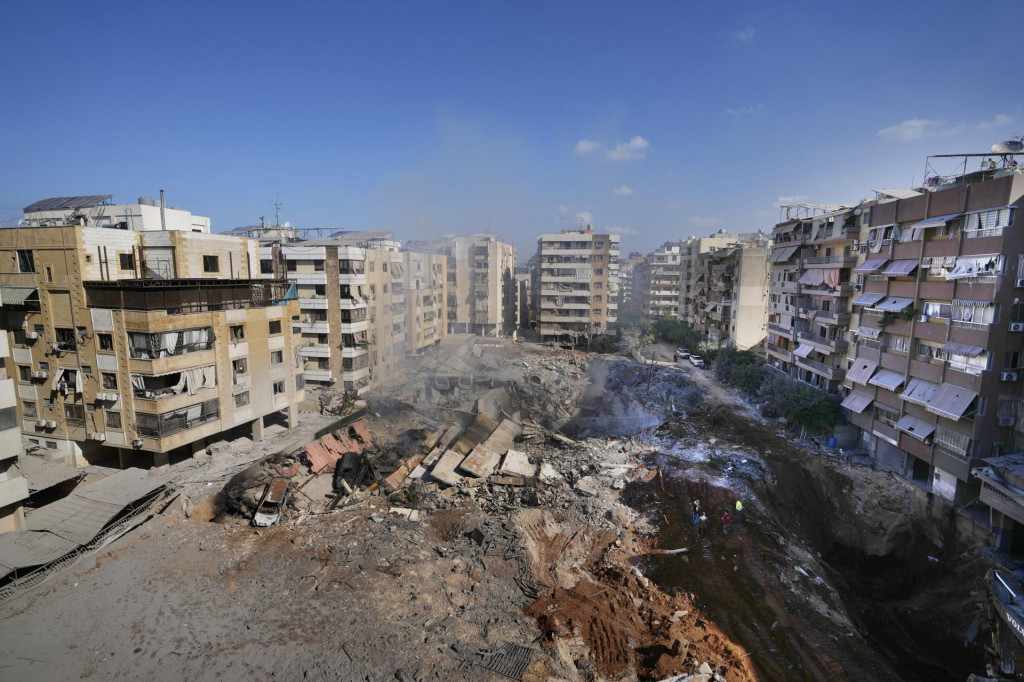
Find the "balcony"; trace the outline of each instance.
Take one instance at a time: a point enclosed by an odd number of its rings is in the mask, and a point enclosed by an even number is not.
[[[310,344],[297,347],[298,352],[301,357],[307,357],[326,358],[330,357],[331,349],[330,345],[318,345]]]
[[[317,296],[310,298],[300,298],[300,309],[326,310],[328,305],[328,299],[324,296]]]
[[[793,357],[792,352],[770,343],[766,343],[766,350],[769,355],[780,359],[787,362],[792,362]]]
[[[841,381],[845,376],[845,369],[841,368],[833,368],[816,361],[810,360],[804,358],[796,357],[796,364],[830,380],[837,381]]]
[[[832,325],[848,325],[850,320],[850,313],[812,308],[801,308],[799,311],[799,317],[825,324]]]
[[[777,292],[796,293],[798,289],[798,285],[796,281],[772,281],[770,285],[771,291]]]
[[[293,321],[292,326],[293,332],[301,333],[320,334],[328,334],[330,329],[329,322],[325,320],[304,319],[303,321]]]
[[[768,323],[767,327],[770,332],[781,335],[789,337],[793,333],[794,329],[790,328],[784,327],[776,323]]]
[[[848,347],[848,342],[841,339],[829,339],[807,332],[800,332],[798,335],[800,340],[807,343],[823,353],[831,354],[838,353],[845,353]]]
[[[218,399],[213,399],[201,403],[161,414],[136,413],[138,434],[144,438],[162,439],[184,431],[190,430],[211,422],[218,420],[220,416]]]
[[[821,256],[816,256],[806,257],[802,260],[805,266],[828,264],[829,265],[837,265],[843,268],[853,267],[856,263],[858,257],[854,255],[841,255]]]
[[[236,279],[168,279],[164,280],[120,280],[109,282],[84,282],[87,306],[94,308],[147,311],[164,311],[168,314],[187,314],[201,312],[267,307],[295,298],[294,292],[290,294],[291,283],[287,280],[258,279],[254,280]]]

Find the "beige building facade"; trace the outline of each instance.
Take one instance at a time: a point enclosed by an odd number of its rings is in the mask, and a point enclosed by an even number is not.
[[[290,322],[300,311],[285,279],[260,280],[258,243],[247,239],[186,231],[136,231],[113,228],[75,227],[0,229],[0,283],[11,300],[4,317],[18,397],[18,424],[24,440],[64,452],[69,464],[117,461],[121,466],[157,464],[204,451],[207,439],[237,430],[261,439],[265,417],[276,414],[294,426],[305,383],[296,367],[295,343]]]
[[[14,378],[8,374],[10,363],[10,352],[7,334],[0,334],[0,357],[2,361],[0,368],[0,534],[25,529],[24,501],[29,497],[28,483],[17,465],[24,449],[19,427],[16,386]],[[4,294],[0,287],[0,300]],[[0,306],[0,316],[5,312]]]
[[[715,249],[723,248],[740,240],[742,236],[721,230],[713,235],[706,237],[690,237],[680,244],[680,282],[678,316],[681,321],[692,327],[696,327],[698,310],[697,294],[703,287],[699,287],[697,280],[702,271],[700,261],[700,255]]]
[[[770,249],[767,241],[755,242],[741,242],[704,252],[698,258],[695,328],[707,334],[709,340],[730,347],[745,350],[757,345],[765,338],[766,332],[769,279],[768,260]]]

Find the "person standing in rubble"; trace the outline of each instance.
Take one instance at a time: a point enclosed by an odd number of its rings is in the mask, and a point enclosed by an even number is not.
[[[698,522],[697,527],[698,537],[701,539],[706,539],[708,530],[709,524],[706,514],[700,513]]]
[[[700,504],[699,499],[695,498],[692,502],[693,516],[693,526],[697,527],[700,515]]]
[[[743,505],[741,500],[737,499],[735,503],[736,519],[737,523],[743,523]]]
[[[722,524],[723,536],[728,537],[730,533],[732,521],[732,517],[727,509],[723,512],[722,520]]]

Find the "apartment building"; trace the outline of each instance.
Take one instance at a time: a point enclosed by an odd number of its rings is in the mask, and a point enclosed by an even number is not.
[[[114,228],[135,231],[184,231],[210,233],[210,221],[208,217],[197,216],[184,209],[166,205],[165,201],[141,196],[135,204],[117,204],[112,202],[113,195],[92,195],[94,196],[57,197],[40,200],[24,208],[22,224],[26,227],[66,226],[71,225]]]
[[[28,483],[17,465],[24,448],[19,427],[16,387],[13,378],[7,374],[11,363],[7,334],[0,334],[0,416],[0,534],[12,531],[23,530],[25,526],[24,502],[29,496]],[[4,295],[4,288],[0,286],[0,300]],[[0,314],[6,312],[0,307]]]
[[[637,301],[635,293],[637,273],[636,269],[644,260],[644,255],[640,252],[630,252],[629,256],[621,261],[620,286],[620,291],[619,302],[622,310],[634,307]]]
[[[784,208],[798,215],[775,226],[773,233],[774,248],[770,256],[771,280],[766,358],[769,365],[794,378],[831,394],[838,395],[846,375],[853,299],[859,294],[857,264],[860,257],[861,232],[867,230],[867,217],[863,208],[803,205]]]
[[[680,289],[682,278],[682,264],[681,247],[679,243],[667,242],[654,251],[646,255],[641,262],[634,267],[631,279],[631,297],[635,303],[634,307],[640,310],[643,315],[653,317],[677,317],[679,313],[680,297]]]
[[[447,258],[446,287],[447,333],[469,333],[484,336],[509,336],[517,326],[517,286],[515,276],[516,251],[513,244],[495,235],[475,234],[477,235],[448,237],[440,241],[410,241],[406,243],[407,250],[425,253],[443,253]]]
[[[680,278],[679,303],[677,308],[679,320],[692,327],[697,327],[697,314],[700,309],[697,302],[697,294],[703,287],[698,286],[697,279],[701,272],[700,255],[715,249],[722,248],[741,240],[741,235],[729,233],[723,229],[708,237],[696,237],[692,236],[680,243]]]
[[[5,331],[11,350],[18,403],[18,426],[26,441],[64,452],[69,465],[116,460],[121,464],[158,465],[205,450],[206,440],[230,431],[262,437],[265,417],[277,416],[295,426],[298,404],[303,398],[303,378],[297,371],[291,321],[300,311],[285,279],[261,279],[258,246],[255,241],[188,230],[140,231],[105,227],[57,226],[0,230],[0,284],[3,288]]]
[[[721,248],[712,249],[699,254],[694,300],[696,306],[694,327],[708,336],[708,340],[726,346],[746,350],[760,343],[765,337],[769,281],[768,261],[770,246],[766,238],[756,241],[740,241]]]
[[[522,265],[515,268],[515,276],[517,295],[516,299],[517,321],[517,328],[522,329],[528,329],[533,326],[532,311],[531,303],[532,299],[531,284],[532,286],[532,268],[528,265]]]
[[[448,291],[447,280],[448,265],[446,256],[442,253],[424,253],[405,251],[401,254],[403,258],[406,328],[406,346],[408,354],[419,355],[432,346],[438,345],[447,332],[448,325],[446,304]]]
[[[574,343],[609,331],[617,321],[618,305],[618,269],[619,235],[595,235],[592,229],[565,230],[557,234],[543,234],[538,237],[538,259],[534,282],[534,300],[541,340],[569,343]]]

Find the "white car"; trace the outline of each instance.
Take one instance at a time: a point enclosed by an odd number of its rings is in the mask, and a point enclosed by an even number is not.
[[[695,355],[690,355],[689,359],[693,366],[700,368],[705,368],[706,366],[704,360],[701,356]]]

